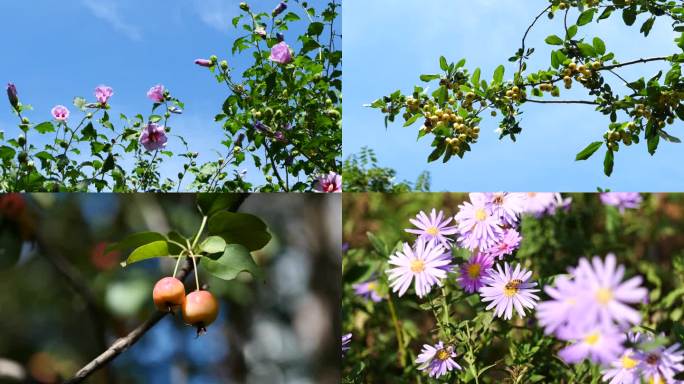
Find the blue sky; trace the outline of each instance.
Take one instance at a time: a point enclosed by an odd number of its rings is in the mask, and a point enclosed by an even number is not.
[[[21,100],[34,106],[34,110],[27,115],[34,121],[49,120],[50,110],[56,103],[70,106],[74,96],[85,96],[92,100],[93,89],[100,84],[110,85],[116,93],[111,101],[113,119],[123,113],[130,117],[138,113],[149,114],[151,103],[146,97],[147,89],[161,82],[186,104],[185,114],[172,120],[173,133],[183,135],[190,143],[191,149],[200,152],[200,163],[218,158],[212,150],[225,150],[219,143],[223,137],[221,125],[213,121],[228,93],[227,88],[216,83],[209,71],[193,64],[194,59],[215,54],[228,60],[232,67],[245,68],[246,59],[230,56],[231,41],[242,32],[232,27],[229,21],[240,12],[237,0],[81,0],[65,1],[34,0],[0,2],[0,14],[4,15],[0,30],[3,40],[3,58],[0,62],[0,81],[16,83]],[[13,138],[18,131],[15,118],[10,112],[9,105],[3,99],[0,110],[0,128]],[[163,166],[166,175],[174,178],[181,165],[178,161],[166,161]],[[260,184],[263,180],[262,173],[248,163],[248,180]],[[252,1],[252,9],[270,11],[277,1]],[[285,36],[293,40],[301,30],[302,22]],[[176,138],[168,147],[177,152],[182,148]],[[301,15],[294,3],[290,6]],[[323,0],[315,0],[313,4],[321,4]]]
[[[418,75],[425,73],[439,73],[438,57],[443,54],[450,62],[466,57],[468,68],[482,67],[482,78],[490,80],[494,69],[504,62],[508,79],[513,72],[513,66],[506,60],[518,49],[522,35],[533,18],[547,5],[547,1],[495,0],[464,1],[444,0],[375,0],[370,2],[349,0],[345,3],[343,16],[344,84],[344,157],[357,153],[363,145],[375,149],[381,165],[396,168],[399,179],[414,180],[421,171],[428,170],[432,176],[432,190],[472,191],[481,190],[595,191],[597,187],[629,191],[680,191],[684,189],[684,146],[662,142],[655,157],[650,157],[644,145],[621,148],[617,154],[614,175],[610,178],[603,176],[602,151],[586,162],[574,162],[575,154],[591,142],[599,140],[606,129],[608,120],[588,106],[524,105],[523,130],[517,143],[506,140],[500,142],[494,132],[499,122],[487,115],[481,126],[481,139],[463,160],[456,158],[446,165],[440,162],[428,164],[425,160],[431,151],[429,138],[416,142],[418,125],[402,129],[402,123],[395,123],[385,130],[381,112],[362,106],[398,89],[408,92],[419,82]],[[640,19],[634,28],[626,29],[617,13],[613,19],[583,27],[579,33],[591,37],[600,36],[619,61],[675,53],[674,33],[665,19],[659,20],[646,40],[639,33]],[[549,66],[549,49],[542,40],[550,34],[560,34],[562,19],[558,18],[550,21],[544,17],[529,37],[528,44],[537,48],[528,68],[545,68]],[[625,69],[619,73],[634,78],[654,75],[662,65],[652,64]],[[679,138],[684,135],[680,121],[667,130]],[[567,98],[582,98],[583,94],[570,92]],[[575,22],[577,14],[569,19]]]

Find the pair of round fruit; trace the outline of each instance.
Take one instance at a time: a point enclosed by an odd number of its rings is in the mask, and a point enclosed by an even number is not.
[[[197,328],[198,335],[206,331],[206,327],[215,321],[218,315],[219,306],[218,302],[210,292],[205,290],[196,290],[186,295],[184,286],[182,282],[174,277],[164,277],[155,284],[153,291],[153,301],[158,310],[165,312],[171,312],[180,307],[184,322]]]

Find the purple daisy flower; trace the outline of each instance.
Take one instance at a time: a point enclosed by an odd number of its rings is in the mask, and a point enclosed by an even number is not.
[[[521,193],[511,193],[500,192],[496,193],[487,193],[487,204],[494,216],[498,218],[504,223],[513,226],[518,222],[520,215],[524,212],[525,204],[525,195]]]
[[[461,246],[473,250],[477,248],[482,249],[486,249],[497,243],[501,236],[503,231],[501,228],[499,219],[494,216],[489,208],[487,208],[485,200],[472,196],[476,199],[471,198],[472,202],[465,202],[459,206],[459,212],[454,216],[458,224],[459,236],[457,240]]]
[[[435,209],[433,208],[429,217],[422,211],[418,213],[415,219],[408,219],[417,229],[405,229],[406,232],[416,234],[420,237],[428,241],[435,241],[440,243],[444,246],[448,248],[452,240],[446,236],[455,234],[458,230],[456,226],[449,226],[449,224],[452,220],[451,216],[444,220],[444,214],[441,210],[437,213]]]
[[[415,291],[418,297],[424,297],[431,289],[433,285],[440,284],[440,281],[445,278],[451,267],[451,257],[442,245],[431,242],[426,242],[423,238],[418,238],[413,250],[408,243],[403,243],[403,251],[398,251],[390,257],[389,264],[396,266],[387,271],[393,292],[398,292],[399,297],[404,295],[415,277]]]
[[[627,349],[618,360],[612,362],[609,367],[602,371],[603,376],[602,377],[604,382],[608,382],[610,384],[641,384],[641,376],[638,367],[639,361],[635,359],[634,352],[632,349]]]
[[[352,333],[349,333],[342,336],[341,341],[342,356],[343,358],[348,350],[349,352],[351,339],[352,337]]]
[[[541,216],[548,211],[548,209],[555,206],[556,197],[554,193],[545,193],[529,192],[525,194],[524,212],[534,215],[538,217]]]
[[[638,368],[641,372],[645,380],[650,383],[681,383],[681,381],[675,380],[675,376],[679,373],[684,371],[684,351],[680,349],[680,344],[676,343],[668,347],[660,346],[648,351],[636,351],[635,356],[639,363]],[[653,340],[653,337],[649,335],[642,338],[647,342]]]
[[[521,318],[525,316],[525,308],[533,309],[539,297],[533,293],[540,290],[533,288],[538,284],[529,280],[533,272],[524,269],[518,263],[512,272],[508,263],[505,263],[503,271],[499,264],[494,268],[490,269],[487,276],[483,278],[484,286],[479,290],[483,302],[492,302],[486,307],[486,311],[495,308],[495,316],[499,317],[503,317],[508,320],[512,318],[512,313],[514,308]]]
[[[574,329],[570,327],[566,327],[559,330],[557,334],[561,339],[575,342],[559,351],[559,355],[564,362],[569,363],[577,363],[587,358],[596,363],[603,364],[608,364],[616,359],[623,354],[625,349],[623,345],[626,339],[626,335],[616,327],[604,324],[603,326],[596,326],[583,330]]]
[[[488,272],[491,268],[493,264],[493,258],[486,254],[478,253],[460,266],[460,273],[457,279],[460,286],[468,293],[473,293],[479,290],[483,285],[483,278],[488,275]]]
[[[368,300],[375,302],[379,302],[383,299],[379,292],[379,288],[377,280],[372,279],[370,280],[352,285],[352,287],[355,291],[356,295],[363,297]]]
[[[599,257],[594,257],[591,263],[585,258],[580,259],[578,268],[574,270],[575,280],[577,284],[578,297],[582,298],[578,304],[577,316],[573,321],[578,323],[585,322],[591,324],[608,322],[613,321],[622,326],[629,324],[638,324],[641,319],[640,313],[626,304],[641,303],[647,296],[647,290],[641,286],[642,279],[639,275],[622,283],[625,269],[622,265],[616,266],[616,259],[614,254],[608,254],[603,262]]]
[[[639,207],[642,201],[642,197],[639,193],[625,192],[608,192],[606,193],[601,193],[600,198],[601,202],[605,205],[617,207],[622,214],[627,209],[635,209]]]
[[[578,290],[574,281],[570,276],[561,275],[557,277],[553,285],[549,285],[544,288],[545,293],[553,299],[551,300],[540,302],[537,308],[536,313],[539,324],[544,327],[547,334],[551,334],[558,329],[567,325],[569,320],[576,309],[578,298]]]
[[[445,346],[441,341],[433,346],[425,344],[415,362],[420,365],[418,369],[421,370],[429,370],[428,375],[434,378],[438,378],[446,374],[454,369],[459,370],[463,368],[452,359],[456,357],[453,346]]]
[[[493,258],[502,258],[506,255],[510,255],[519,248],[522,238],[517,230],[511,228],[507,228],[504,232],[503,236],[499,239],[498,243],[484,251]]]

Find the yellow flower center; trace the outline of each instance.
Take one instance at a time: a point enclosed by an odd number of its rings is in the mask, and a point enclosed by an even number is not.
[[[467,273],[470,278],[475,279],[479,277],[480,275],[481,269],[481,265],[477,263],[476,263],[469,265],[467,268]]]
[[[600,288],[597,292],[596,294],[596,298],[600,304],[605,305],[609,303],[613,298],[613,294],[612,291],[606,288]]]
[[[623,368],[627,369],[631,369],[635,367],[638,363],[638,361],[634,359],[633,359],[628,355],[626,355],[622,357],[621,361]]]
[[[433,226],[434,227],[430,227],[425,230],[427,234],[434,236],[438,235],[439,232],[437,228]]]
[[[600,334],[597,332],[595,332],[585,337],[585,343],[586,343],[593,346],[594,345],[598,342],[600,338]]]
[[[421,260],[413,260],[410,265],[410,268],[412,272],[417,273],[423,272],[425,269],[425,263]]]
[[[651,377],[649,380],[649,384],[665,384],[664,379],[663,381],[662,376],[659,375],[655,377]]]
[[[443,361],[448,359],[450,357],[450,353],[445,349],[442,349],[437,352],[436,356],[438,359]]]
[[[475,212],[475,217],[477,221],[483,221],[487,218],[487,214],[485,210],[481,208]]]
[[[504,290],[504,295],[507,297],[511,297],[515,295],[519,290],[519,287],[522,283],[522,281],[518,279],[514,279],[505,285]]]
[[[371,282],[367,284],[367,288],[370,290],[377,291],[378,285],[376,282]]]

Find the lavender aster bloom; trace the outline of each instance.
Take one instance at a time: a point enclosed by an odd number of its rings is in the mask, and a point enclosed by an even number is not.
[[[603,326],[597,326],[584,330],[578,330],[567,327],[559,330],[558,334],[559,338],[566,340],[574,340],[574,343],[559,351],[559,355],[564,362],[568,363],[577,363],[587,358],[596,363],[603,364],[608,364],[618,358],[624,351],[623,343],[626,339],[626,335],[613,326],[604,324]]]
[[[441,210],[437,213],[435,209],[433,208],[429,217],[422,211],[418,213],[415,219],[408,219],[417,229],[405,229],[406,232],[416,234],[420,237],[428,241],[436,241],[448,248],[452,240],[445,236],[453,235],[459,230],[454,226],[449,226],[449,224],[452,220],[451,216],[444,220],[444,216]]]
[[[415,363],[420,364],[419,369],[422,370],[429,370],[428,375],[434,378],[438,378],[446,374],[454,369],[461,370],[461,366],[452,359],[456,357],[456,354],[452,346],[444,346],[441,341],[433,346],[427,344],[423,345],[421,352],[417,358]]]
[[[677,374],[684,371],[684,351],[680,350],[680,344],[676,343],[668,347],[659,346],[649,351],[638,351],[634,354],[639,362],[638,368],[642,373],[644,379],[651,383],[682,383],[674,378]],[[652,336],[645,339],[652,340]]]
[[[620,325],[633,324],[638,324],[642,318],[639,312],[626,304],[640,303],[647,297],[647,290],[641,286],[642,280],[640,276],[634,277],[622,283],[625,270],[624,266],[620,265],[616,267],[616,259],[614,254],[608,254],[604,262],[598,257],[593,257],[591,265],[586,258],[580,259],[579,266],[574,272],[578,289],[581,293],[578,308],[576,322],[603,323],[614,321]]]
[[[549,285],[544,288],[545,293],[552,298],[551,300],[540,302],[536,310],[536,314],[540,325],[545,328],[545,332],[549,335],[558,329],[567,325],[576,308],[578,300],[578,290],[573,279],[566,275],[562,275],[556,278],[554,285]]]
[[[524,208],[524,212],[529,213],[538,217],[546,213],[549,208],[554,206],[555,198],[555,193],[545,193],[527,192],[526,196]]]
[[[610,384],[641,384],[641,376],[637,367],[639,363],[635,358],[633,349],[627,349],[618,360],[612,362],[609,367],[602,371],[603,376],[602,377],[604,382],[608,382]]]
[[[512,254],[512,253],[519,248],[522,238],[517,230],[511,228],[507,228],[504,232],[503,236],[499,239],[498,243],[484,251],[493,258],[503,258],[503,256]]]
[[[379,288],[377,280],[373,279],[360,283],[352,285],[353,289],[354,289],[356,294],[368,300],[375,302],[379,302],[383,299],[379,292]]]
[[[486,206],[484,200],[471,198],[472,202],[465,202],[459,206],[459,211],[454,218],[458,224],[459,235],[458,241],[460,245],[471,250],[475,248],[486,249],[494,245],[500,238],[503,231],[499,225],[499,221]]]
[[[493,215],[498,218],[504,223],[513,226],[518,222],[520,215],[524,212],[525,202],[525,195],[521,193],[508,193],[500,192],[498,193],[487,193],[487,205],[492,212]]]
[[[390,257],[389,264],[395,266],[387,271],[391,286],[394,292],[398,292],[399,297],[404,296],[415,277],[415,291],[418,297],[424,297],[431,289],[433,285],[440,284],[442,279],[446,277],[448,271],[451,267],[451,256],[446,252],[444,247],[440,244],[432,242],[426,242],[423,238],[418,238],[413,249],[408,243],[403,243],[403,251],[398,251]]]
[[[341,339],[342,357],[343,357],[350,348],[350,344],[352,336],[352,332],[347,334],[343,335]]]
[[[534,294],[538,289],[533,288],[538,284],[529,280],[533,272],[524,269],[518,263],[512,272],[508,263],[505,263],[503,271],[498,264],[495,269],[490,269],[487,276],[483,279],[485,286],[479,289],[483,302],[492,302],[485,308],[488,310],[495,308],[495,316],[499,317],[503,317],[508,320],[512,318],[512,313],[514,308],[521,317],[525,316],[525,308],[533,309],[539,297]]]
[[[600,198],[601,202],[605,205],[614,206],[618,208],[622,214],[626,209],[634,209],[639,207],[642,201],[642,197],[639,193],[623,192],[609,192],[605,193],[601,193]]]
[[[479,290],[483,285],[483,278],[488,275],[488,271],[492,268],[493,262],[493,258],[486,254],[478,253],[470,258],[468,261],[460,266],[460,274],[457,280],[460,286],[468,293],[473,293]]]

